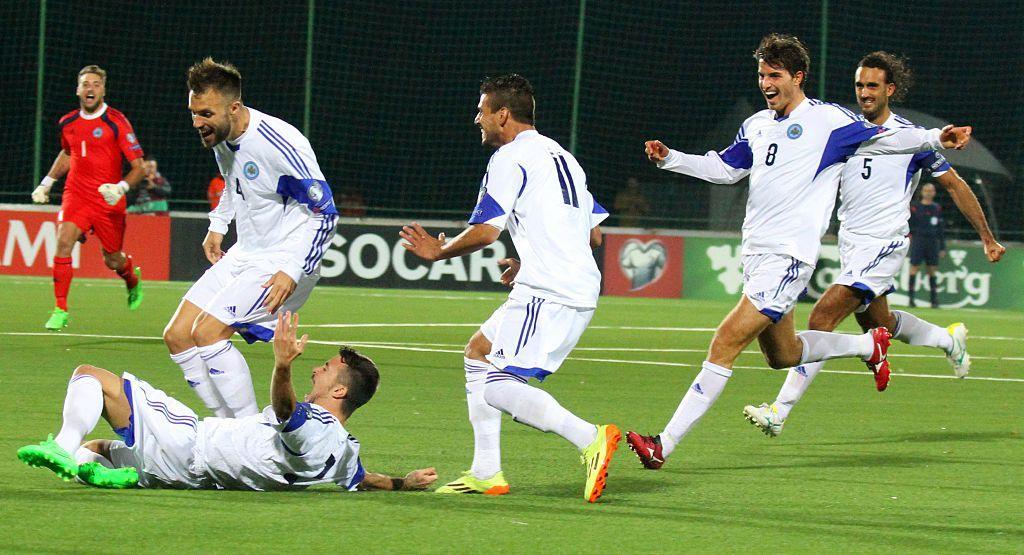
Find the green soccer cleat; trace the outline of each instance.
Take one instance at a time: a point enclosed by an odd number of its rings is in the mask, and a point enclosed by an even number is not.
[[[447,494],[465,494],[504,495],[510,493],[510,488],[501,471],[498,472],[490,478],[485,480],[479,479],[474,476],[471,471],[466,470],[461,477],[436,489],[434,493]]]
[[[31,466],[48,468],[65,481],[70,481],[78,474],[78,466],[71,455],[55,442],[51,433],[47,439],[38,444],[28,445],[20,448],[17,452],[18,459]]]
[[[138,485],[139,479],[136,469],[132,467],[116,468],[109,468],[97,462],[87,462],[78,467],[77,477],[83,482],[94,487],[110,489],[124,489],[133,488]]]
[[[621,438],[621,431],[613,424],[597,426],[597,438],[582,452],[581,461],[585,465],[587,479],[584,490],[584,497],[588,502],[593,503],[599,499],[605,488],[609,464]]]
[[[141,275],[141,268],[137,266],[134,270],[135,275],[138,280],[136,286],[128,290],[128,297],[127,301],[129,310],[136,310],[141,304],[144,296]]]
[[[55,307],[48,320],[44,325],[47,330],[58,331],[67,326],[69,321],[69,312],[56,307]]]
[[[952,341],[952,348],[947,354],[947,359],[953,368],[955,376],[962,379],[968,375],[970,368],[971,360],[966,348],[967,335],[968,331],[966,327],[963,323],[958,322],[948,326],[947,330],[951,337]]]

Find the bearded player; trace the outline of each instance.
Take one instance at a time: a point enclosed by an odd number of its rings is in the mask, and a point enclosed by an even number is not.
[[[76,241],[84,241],[84,233],[92,231],[99,239],[105,264],[123,279],[128,290],[128,306],[131,311],[137,309],[143,298],[139,269],[122,249],[126,223],[126,208],[125,193],[144,178],[143,151],[127,118],[121,112],[104,103],[106,71],[96,65],[89,65],[79,70],[76,94],[79,99],[80,108],[65,115],[58,121],[62,148],[47,174],[31,195],[34,202],[40,204],[48,203],[50,189],[57,180],[67,175],[58,219],[57,246],[52,266],[56,306],[45,324],[46,330],[62,330],[69,322],[68,296],[73,275],[72,251]],[[122,158],[130,163],[130,172],[122,177]]]

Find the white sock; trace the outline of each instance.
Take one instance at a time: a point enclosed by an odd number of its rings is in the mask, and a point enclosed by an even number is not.
[[[500,443],[501,411],[488,405],[485,398],[486,378],[488,370],[492,368],[488,363],[464,357],[468,414],[474,435],[474,453],[471,471],[476,478],[488,479],[501,470],[500,455]]]
[[[70,454],[75,453],[81,445],[83,438],[95,428],[103,411],[104,404],[102,387],[97,377],[87,374],[73,376],[68,385],[63,410],[63,423],[60,431],[55,439],[56,443]]]
[[[824,366],[824,362],[806,363],[789,369],[786,380],[779,392],[774,404],[780,418],[785,420],[793,408],[799,401],[815,377]]]
[[[589,445],[597,438],[597,427],[581,419],[564,408],[548,393],[540,389],[527,385],[525,379],[510,373],[498,371],[488,373],[485,391],[485,398],[488,404],[512,416],[516,421],[546,432],[553,432],[572,443],[581,451]]]
[[[948,353],[953,347],[952,337],[947,330],[917,317],[911,313],[893,310],[897,323],[893,332],[893,337],[911,345],[925,346],[938,348]]]
[[[856,335],[817,331],[804,331],[796,334],[803,344],[801,364],[846,357],[859,357],[865,360],[873,355],[874,341],[870,332]]]
[[[180,367],[188,384],[209,410],[219,417],[229,417],[228,410],[223,400],[216,391],[210,378],[206,364],[199,355],[199,348],[194,346],[182,352],[170,355],[171,360]]]
[[[199,347],[200,356],[208,368],[208,374],[215,390],[223,400],[228,416],[238,418],[255,414],[259,412],[249,368],[243,356],[228,340],[221,340],[211,345]]]
[[[731,370],[705,360],[700,371],[682,399],[674,414],[660,435],[663,456],[667,457],[686,434],[699,421],[720,395],[732,374]]]
[[[80,465],[89,462],[98,462],[108,468],[115,468],[112,462],[102,455],[91,450],[81,445],[74,453],[76,464]]]

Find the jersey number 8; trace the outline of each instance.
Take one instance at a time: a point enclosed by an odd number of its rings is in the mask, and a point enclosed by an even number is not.
[[[772,143],[767,150],[767,155],[764,163],[768,166],[772,166],[775,162],[778,146],[776,143]]]

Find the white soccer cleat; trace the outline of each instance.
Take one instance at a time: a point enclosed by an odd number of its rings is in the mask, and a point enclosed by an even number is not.
[[[957,322],[949,326],[947,330],[952,339],[952,348],[947,354],[947,359],[952,366],[956,377],[963,379],[968,375],[970,367],[970,356],[967,351],[966,344],[968,330],[963,323]]]
[[[769,437],[776,437],[780,435],[785,421],[779,417],[777,410],[774,406],[763,402],[760,406],[755,407],[751,405],[745,406],[743,413],[748,421],[757,427]]]

